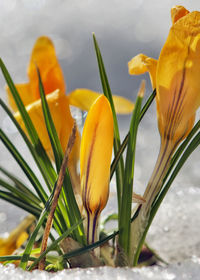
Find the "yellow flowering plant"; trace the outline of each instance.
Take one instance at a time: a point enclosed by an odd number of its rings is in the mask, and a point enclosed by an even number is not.
[[[44,179],[42,184],[26,160],[1,129],[0,138],[24,172],[33,187],[33,191],[11,172],[0,166],[0,170],[3,175],[0,179],[1,186],[0,197],[5,200],[23,209],[31,214],[13,231],[7,239],[0,239],[0,262],[18,261],[20,267],[29,270],[36,268],[50,270],[55,270],[71,267],[83,267],[104,265],[121,266],[136,266],[150,225],[165,195],[183,164],[200,143],[200,120],[194,124],[195,114],[200,104],[200,90],[198,82],[200,54],[199,50],[200,34],[199,30],[200,12],[191,13],[181,6],[177,6],[172,9],[172,25],[166,42],[157,61],[142,54],[136,56],[128,64],[130,74],[140,74],[149,71],[153,91],[142,108],[142,103],[145,90],[145,81],[141,84],[135,104],[121,97],[112,95],[98,43],[93,35],[94,43],[102,86],[103,94],[87,89],[76,89],[67,95],[63,73],[58,61],[52,41],[46,37],[40,37],[36,42],[32,52],[28,70],[28,83],[15,85],[10,76],[2,60],[0,60],[0,66],[6,81],[9,102],[14,114],[1,99],[1,105],[17,128]],[[135,194],[133,187],[137,130],[140,122],[154,99],[156,97],[158,126],[161,138],[160,152],[153,172],[143,196]],[[116,191],[118,206],[118,214],[107,217],[106,221],[117,217],[118,228],[110,234],[100,231],[100,215],[107,203],[109,195],[109,182],[115,174]],[[121,142],[116,113],[133,113],[126,138]],[[88,112],[81,135],[71,114],[70,104]],[[113,240],[114,248],[110,245],[109,240]],[[77,167],[80,160],[80,175]],[[25,249],[19,248],[25,242]],[[136,203],[136,207],[132,207],[132,202]],[[32,224],[32,231],[27,230]]]
[[[167,39],[161,51],[158,61],[141,54],[133,58],[129,63],[129,70],[131,74],[140,74],[149,71],[153,88],[156,87],[156,99],[158,126],[161,138],[160,152],[153,172],[144,194],[145,204],[140,207],[140,211],[135,223],[132,224],[132,249],[130,253],[131,260],[135,258],[134,262],[137,262],[138,254],[138,249],[134,250],[136,244],[144,239],[145,234],[153,202],[159,195],[163,187],[163,181],[167,173],[174,154],[178,146],[188,135],[194,126],[195,114],[200,105],[200,86],[198,80],[200,66],[198,62],[200,58],[199,46],[200,46],[200,31],[199,27],[200,17],[200,13],[196,11],[191,13],[182,6],[174,6],[171,11],[172,25]]]

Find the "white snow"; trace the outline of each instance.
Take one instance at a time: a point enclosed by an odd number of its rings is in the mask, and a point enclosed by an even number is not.
[[[2,266],[0,263],[0,280],[60,280],[99,280],[103,279],[108,280],[133,280],[150,280],[148,279],[157,280],[199,280],[200,270],[200,259],[194,258],[183,263],[170,265],[166,268],[154,266],[155,267],[147,267],[138,269],[122,268],[116,268],[106,267],[83,269],[73,269],[65,270],[55,273],[42,272],[37,270],[30,272],[26,272],[20,269],[15,269],[13,265]]]

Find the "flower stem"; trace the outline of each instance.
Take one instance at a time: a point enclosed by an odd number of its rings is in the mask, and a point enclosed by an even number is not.
[[[143,197],[146,201],[146,203],[138,205],[137,209],[140,207],[139,213],[137,217],[131,225],[131,234],[129,260],[134,266],[137,265],[138,260],[140,252],[146,236],[145,230],[148,224],[149,216],[152,204],[156,197],[159,193],[162,188],[163,180],[168,170],[173,153],[176,147],[170,140],[164,140],[166,141],[161,141],[161,145],[159,154],[156,163],[155,167],[146,189]]]
[[[98,241],[97,232],[98,227],[98,223],[99,215],[88,213],[87,214],[87,243],[90,244],[94,243],[94,242]]]
[[[99,212],[95,213],[90,213],[88,210],[87,213],[87,225],[86,223],[87,228],[86,233],[87,231],[87,242],[88,244],[92,244],[98,241],[99,239],[98,234],[99,224],[99,220],[100,214]],[[94,250],[95,255],[98,256],[99,256],[100,252],[98,248]]]

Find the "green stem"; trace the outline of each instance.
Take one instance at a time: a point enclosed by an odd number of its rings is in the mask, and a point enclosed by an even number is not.
[[[162,187],[163,181],[164,178],[170,165],[171,158],[175,148],[175,145],[170,141],[164,141],[161,145],[160,151],[158,157],[154,170],[148,184],[143,197],[147,201],[143,205],[139,205],[140,209],[138,216],[135,221],[131,225],[131,236],[130,245],[129,260],[134,266],[137,265],[138,260],[141,249],[144,242],[146,229],[148,225],[152,204]]]
[[[130,246],[129,248],[130,240],[131,218],[132,201],[133,185],[134,171],[135,157],[136,141],[138,125],[139,124],[140,112],[143,96],[144,95],[145,85],[143,81],[136,101],[134,110],[132,116],[130,127],[130,133],[128,141],[127,151],[126,158],[125,172],[123,188],[122,199],[121,209],[119,217],[119,256],[122,250],[126,257],[129,255]],[[121,260],[117,260],[117,264],[120,264]]]

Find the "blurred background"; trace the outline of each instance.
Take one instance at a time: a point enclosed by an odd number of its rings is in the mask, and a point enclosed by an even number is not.
[[[55,45],[58,57],[63,70],[67,84],[68,92],[78,87],[90,88],[94,90],[101,90],[101,87],[93,44],[92,37],[92,32],[95,32],[97,38],[102,52],[112,91],[116,93],[130,98],[134,100],[141,78],[138,79],[128,75],[127,63],[132,57],[141,52],[153,57],[157,58],[161,48],[166,39],[171,22],[170,15],[170,10],[173,5],[183,5],[191,11],[200,9],[200,0],[181,1],[167,0],[163,1],[157,0],[128,0],[124,1],[116,0],[86,0],[82,1],[76,0],[0,0],[0,55],[8,68],[15,82],[17,83],[26,81],[26,68],[28,64],[31,50],[35,41],[39,36],[44,35],[51,37]],[[1,74],[1,96],[6,97],[2,89],[4,85],[4,81]]]
[[[107,72],[112,92],[119,95],[129,98],[134,102],[142,77],[129,76],[127,64],[131,58],[141,52],[153,57],[157,58],[166,38],[171,25],[170,10],[173,5],[184,5],[189,11],[200,10],[200,0],[194,0],[175,0],[128,0],[124,1],[116,0],[86,0],[82,1],[78,0],[0,0],[0,55],[8,69],[15,83],[21,83],[27,81],[26,71],[34,41],[41,35],[48,35],[55,44],[57,55],[65,76],[68,92],[76,88],[87,88],[98,91],[102,91],[93,44],[92,32],[95,32],[102,54]],[[159,138],[156,125],[155,103],[142,123],[138,135],[137,162],[135,174],[135,188],[141,193],[151,173],[159,147]],[[26,215],[21,211],[16,211],[16,208],[0,200],[0,233],[4,233],[17,224],[21,216]],[[200,185],[199,170],[196,165],[199,160],[199,151],[190,160],[177,180],[186,184]],[[27,160],[31,162],[28,153],[16,131],[11,128],[5,114],[1,109],[0,114],[0,124],[20,150],[27,156]],[[0,164],[10,170],[15,170],[20,177],[25,177],[1,142],[0,147]],[[126,128],[128,128],[130,116],[121,116],[120,120],[122,137],[126,134]],[[4,90],[5,80],[0,74],[0,96],[6,101],[6,95]],[[152,91],[148,75],[143,75],[147,81],[146,99]]]

